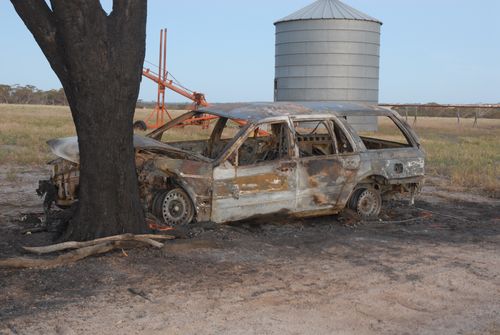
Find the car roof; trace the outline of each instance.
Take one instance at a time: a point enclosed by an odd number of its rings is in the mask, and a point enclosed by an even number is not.
[[[230,104],[215,104],[208,107],[200,108],[198,112],[206,113],[228,118],[233,119],[245,120],[249,122],[257,122],[264,121],[265,119],[285,116],[314,115],[332,115],[341,117],[346,116],[360,116],[365,115],[386,116],[391,114],[391,110],[373,105],[349,103],[319,102],[275,102],[273,103],[252,103]]]

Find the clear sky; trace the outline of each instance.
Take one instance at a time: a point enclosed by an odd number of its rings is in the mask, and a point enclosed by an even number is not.
[[[380,102],[500,103],[500,0],[344,0],[348,4],[383,21],[381,48]],[[172,74],[186,87],[205,93],[209,102],[260,101],[271,101],[273,97],[274,59],[274,29],[273,22],[309,4],[313,0],[193,0],[189,1],[149,0],[147,31],[147,60],[157,64],[159,31],[163,27],[168,28],[168,66]],[[43,89],[57,88],[61,86],[31,35],[16,14],[8,0],[0,0],[0,83],[25,85],[31,84]],[[156,100],[156,86],[151,82],[143,78],[140,97],[145,100]],[[170,93],[167,97],[170,101],[183,101],[183,98]],[[112,0],[103,0],[103,6],[108,9]]]

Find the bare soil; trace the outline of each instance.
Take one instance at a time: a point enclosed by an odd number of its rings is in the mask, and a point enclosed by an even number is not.
[[[500,334],[500,201],[446,191],[435,185],[427,186],[413,208],[401,201],[386,202],[381,222],[357,223],[347,215],[303,220],[282,218],[262,219],[227,225],[197,224],[181,234],[183,238],[168,242],[163,250],[137,249],[112,253],[55,269],[39,270],[0,270],[0,334],[394,334]],[[23,255],[20,247],[51,244],[54,233],[21,234],[22,229],[36,225],[37,216],[20,213],[41,213],[41,202],[34,193],[38,179],[46,175],[45,168],[16,168],[15,177],[11,168],[0,167],[0,258]]]

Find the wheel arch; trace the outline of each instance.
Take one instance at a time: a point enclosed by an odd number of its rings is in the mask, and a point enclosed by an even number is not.
[[[178,187],[184,190],[188,195],[193,205],[194,211],[195,216],[194,214],[195,219],[197,217],[199,208],[198,208],[196,200],[197,198],[196,194],[191,186],[186,182],[182,179],[178,177],[175,175],[168,177],[167,184],[167,186],[174,187]]]
[[[381,175],[374,174],[366,177],[360,180],[353,189],[350,194],[349,198],[358,190],[364,186],[366,187],[371,186],[380,191],[381,191],[382,187],[390,184],[388,180],[385,176]]]
[[[383,187],[389,184],[388,180],[385,176],[374,174],[366,177],[360,180],[351,191],[347,199],[348,199],[346,205],[349,206],[355,195],[365,188],[372,187],[382,193]]]

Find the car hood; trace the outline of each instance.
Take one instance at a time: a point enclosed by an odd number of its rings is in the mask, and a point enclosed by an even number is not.
[[[74,137],[61,138],[49,140],[47,143],[53,153],[59,157],[77,164],[79,163],[79,152],[78,139],[75,135]],[[159,141],[149,138],[138,135],[134,135],[134,148],[139,149],[156,149],[174,152],[183,153],[191,156],[191,153],[184,151]]]

